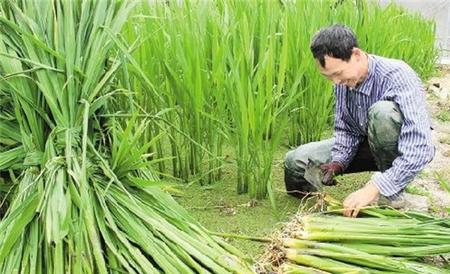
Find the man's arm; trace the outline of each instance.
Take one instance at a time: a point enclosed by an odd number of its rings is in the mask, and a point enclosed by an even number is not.
[[[335,143],[331,151],[332,161],[338,162],[342,164],[343,168],[346,169],[356,154],[360,143],[363,141],[364,137],[348,124],[344,118],[344,109],[345,91],[338,88],[335,92],[336,96],[335,125]]]
[[[373,181],[379,189],[381,194],[391,199],[395,198],[417,174],[424,168],[427,163],[431,161],[434,155],[434,147],[432,143],[431,135],[430,122],[427,114],[426,103],[421,81],[412,69],[409,68],[404,71],[397,72],[392,76],[386,95],[392,100],[397,103],[403,116],[403,123],[400,132],[398,143],[399,156],[394,160],[391,167],[381,174],[377,174],[373,177]]]

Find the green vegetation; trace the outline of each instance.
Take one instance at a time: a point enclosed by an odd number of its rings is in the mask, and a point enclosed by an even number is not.
[[[440,185],[442,188],[443,189],[450,194],[450,179],[446,179],[448,178],[443,174],[439,172],[437,172],[435,173],[437,180],[438,180]],[[447,213],[449,213],[450,215],[450,207],[448,208],[446,208]],[[448,177],[448,174],[447,175]]]
[[[105,119],[102,114],[111,112],[111,108],[127,91],[116,85],[115,74],[123,64],[121,56],[129,52],[117,50],[115,40],[132,7],[134,2],[98,1],[69,1],[4,1],[0,7],[0,72],[1,123],[0,171],[9,171],[6,184],[1,180],[1,191],[8,193],[8,207],[0,222],[0,273],[252,273],[248,262],[241,259],[244,255],[221,239],[213,237],[165,192],[160,189],[161,183],[149,167],[151,163],[145,161],[145,153],[155,140],[141,138],[149,122],[135,116],[124,122],[113,118]]]
[[[123,99],[116,115],[125,115],[131,109],[152,120],[145,132],[145,138],[152,139],[163,134],[164,138],[157,139],[148,152],[156,159],[165,159],[171,161],[159,161],[158,168],[160,174],[187,182],[199,182],[203,185],[221,180],[225,147],[233,147],[235,151],[237,193],[249,193],[249,197],[260,199],[268,195],[275,207],[272,165],[276,149],[282,145],[287,135],[288,145],[293,146],[320,139],[331,125],[333,109],[333,97],[330,83],[319,74],[309,50],[310,37],[320,28],[335,23],[344,23],[353,28],[360,39],[360,47],[372,53],[405,60],[425,79],[431,75],[437,54],[434,44],[434,23],[393,5],[382,8],[373,2],[357,1],[187,1],[167,4],[160,2],[142,3],[134,12],[123,33],[125,40],[132,45],[133,55],[124,57],[130,64],[123,72],[121,84],[132,91],[136,99],[133,105]]]
[[[333,108],[333,97],[330,84],[318,73],[309,50],[309,42],[313,33],[321,27],[335,23],[344,23],[355,29],[362,48],[374,53],[406,60],[424,79],[431,75],[437,52],[434,48],[434,24],[393,5],[383,9],[375,4],[358,1],[218,1],[4,0],[0,5],[0,273],[250,273],[251,258],[261,254],[262,245],[247,241],[229,240],[243,250],[245,254],[210,232],[267,237],[300,206],[300,200],[285,195],[282,175],[282,161],[287,148],[318,139],[330,133]],[[339,186],[325,188],[338,198],[342,198],[368,180],[366,173],[341,177]],[[167,192],[177,193],[181,190],[176,202]],[[250,196],[236,196],[236,189]]]
[[[277,200],[277,211],[274,211],[268,200],[250,200],[245,196],[236,194],[234,182],[236,177],[236,173],[232,166],[225,166],[223,172],[224,180],[207,186],[201,186],[197,184],[193,184],[184,188],[182,184],[178,187],[182,190],[181,196],[175,198],[194,218],[211,231],[232,234],[239,234],[258,237],[270,238],[273,233],[278,229],[294,214],[303,206],[300,199],[289,196],[285,193],[284,184],[282,177],[282,171],[280,166],[274,166],[275,196]],[[254,258],[260,256],[266,247],[265,243],[261,242],[232,238],[227,238],[229,242],[240,249],[244,253]]]
[[[443,110],[440,110],[438,114],[436,116],[440,121],[445,122],[449,122],[450,120],[450,111],[445,109],[441,109]]]
[[[206,186],[201,186],[197,184],[186,186],[180,184],[178,187],[181,191],[181,195],[177,195],[176,200],[197,220],[209,230],[219,232],[231,234],[239,234],[258,237],[270,238],[274,232],[288,222],[293,215],[303,208],[309,208],[313,204],[307,204],[302,200],[286,194],[284,185],[282,160],[285,152],[285,148],[279,148],[275,155],[276,162],[273,166],[273,170],[275,197],[277,201],[277,208],[275,212],[268,200],[249,200],[247,196],[241,195],[236,195],[234,183],[236,178],[236,173],[231,160],[224,167],[222,181]],[[370,179],[370,172],[341,176],[337,186],[325,187],[325,192],[340,200],[344,199],[347,195],[356,190]],[[266,243],[239,239],[231,237],[227,239],[231,244],[238,247],[244,253],[254,258],[258,258],[265,251]]]

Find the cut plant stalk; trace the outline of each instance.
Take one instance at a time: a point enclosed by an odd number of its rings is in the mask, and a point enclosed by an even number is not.
[[[360,274],[370,273],[370,272],[362,268],[353,265],[340,262],[335,260],[308,255],[298,254],[297,250],[293,249],[286,249],[286,257],[291,261],[303,265],[312,267],[321,270],[333,273],[362,273]]]
[[[328,274],[332,272],[323,271],[309,267],[306,267],[289,263],[284,263],[280,268],[282,272],[282,273],[289,274]]]

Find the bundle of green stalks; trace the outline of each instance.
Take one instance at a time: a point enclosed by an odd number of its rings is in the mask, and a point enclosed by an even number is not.
[[[148,120],[133,117],[126,122],[105,118],[102,114],[114,111],[108,108],[121,96],[130,95],[133,91],[116,88],[116,74],[123,64],[125,52],[116,48],[115,41],[133,6],[133,1],[108,1],[70,0],[52,1],[30,0],[4,0],[0,5],[0,133],[0,155],[1,193],[9,193],[7,211],[0,221],[0,273],[225,273],[253,273],[241,253],[220,239],[214,238],[166,193],[160,189],[160,183],[146,160],[145,153],[152,144],[152,140],[142,143],[142,134],[148,126]]]
[[[428,222],[424,222],[406,218],[387,218],[383,219],[370,217],[366,218],[351,219],[339,216],[308,216],[303,219],[304,225],[302,233],[297,236],[299,239],[312,240],[331,242],[339,242],[349,246],[356,245],[366,250],[370,250],[368,244],[374,244],[373,252],[377,254],[383,254],[405,256],[422,256],[439,254],[444,253],[450,253],[450,245],[449,241],[450,233],[450,229],[435,221]],[[417,247],[417,252],[408,252],[416,250]]]
[[[322,243],[295,239],[288,239],[283,243],[286,247],[286,258],[292,262],[300,265],[323,271],[326,273],[418,273],[450,273],[450,272],[427,264],[403,258],[377,255],[367,252],[361,251],[356,248],[351,248],[335,244]],[[290,272],[293,273],[314,273],[312,272]],[[284,269],[286,266],[282,266]]]
[[[284,244],[286,248],[286,258],[291,262],[282,266],[283,271],[287,273],[450,273],[450,270],[436,267],[423,262],[423,257],[450,254],[450,227],[447,218],[436,218],[423,213],[403,212],[386,208],[372,208],[362,210],[367,216],[362,218],[348,218],[340,216],[318,214],[302,217],[302,230],[295,233],[295,238],[284,239]],[[377,217],[370,217],[370,215],[377,215]]]

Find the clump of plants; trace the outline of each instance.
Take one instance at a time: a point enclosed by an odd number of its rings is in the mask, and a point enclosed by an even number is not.
[[[237,192],[248,193],[251,198],[273,197],[272,170],[275,151],[285,144],[291,147],[320,139],[332,127],[333,99],[331,84],[319,74],[309,48],[312,35],[322,27],[337,23],[347,24],[354,29],[359,39],[360,47],[367,52],[405,60],[425,79],[431,75],[437,54],[434,44],[435,34],[434,23],[393,4],[383,7],[374,2],[358,1],[197,1],[141,3],[141,7],[135,10],[123,33],[126,41],[133,46],[133,65],[128,67],[122,80],[124,87],[135,87],[137,104],[121,108],[120,112],[133,108],[140,110],[142,116],[153,117],[144,137],[151,139],[163,133],[165,137],[155,141],[151,148],[152,157],[163,160],[158,163],[158,172],[188,182],[211,183],[222,179],[222,170],[230,153],[237,172]]]
[[[125,121],[106,117],[115,102],[132,91],[117,86],[117,72],[124,64],[123,56],[129,54],[128,49],[119,49],[118,36],[134,5],[133,1],[39,1],[8,1],[0,3],[0,102],[0,169],[1,175],[0,192],[7,201],[6,211],[0,221],[0,273],[251,273],[248,263],[238,251],[220,239],[211,237],[205,229],[189,216],[161,187],[161,183],[149,164],[147,150],[152,144],[151,140],[142,141],[143,133],[149,123],[148,119],[138,119],[136,115]]]

